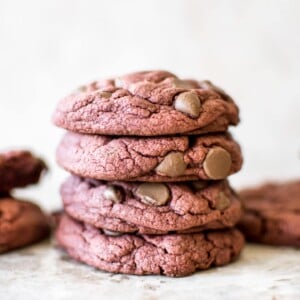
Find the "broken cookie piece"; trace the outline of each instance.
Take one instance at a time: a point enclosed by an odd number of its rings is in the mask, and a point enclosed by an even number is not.
[[[28,151],[22,150],[14,150],[0,153],[0,193],[9,192],[11,189],[24,187],[28,185],[37,183],[40,178],[42,173],[47,169],[46,165],[43,160],[35,156]]]

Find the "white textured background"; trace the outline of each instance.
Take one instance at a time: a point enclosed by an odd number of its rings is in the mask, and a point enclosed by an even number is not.
[[[245,159],[243,171],[232,177],[234,185],[238,187],[273,178],[280,179],[300,176],[300,1],[268,1],[264,0],[246,1],[232,1],[212,0],[208,1],[166,0],[145,1],[137,0],[78,1],[72,0],[24,1],[0,0],[0,108],[1,148],[26,147],[45,157],[51,167],[51,172],[40,187],[30,189],[19,194],[31,196],[48,208],[59,207],[58,186],[65,174],[55,165],[54,152],[62,132],[51,125],[50,119],[57,101],[79,85],[94,79],[142,69],[168,69],[182,76],[210,79],[220,85],[235,98],[241,109],[242,124],[233,131],[243,148]]]

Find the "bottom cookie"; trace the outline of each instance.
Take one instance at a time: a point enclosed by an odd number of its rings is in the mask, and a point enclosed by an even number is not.
[[[240,192],[241,200],[244,207],[244,214],[240,222],[239,226],[241,230],[245,235],[246,239],[253,242],[275,245],[300,246],[300,180],[296,181],[281,183],[273,183],[265,184],[259,187],[250,189],[246,189]]]
[[[234,260],[240,253],[244,244],[244,239],[241,233],[236,229],[232,229],[221,231],[197,233],[193,234],[171,234],[158,236],[125,234],[116,236],[112,236],[105,234],[100,230],[92,226],[76,221],[68,216],[63,214],[56,231],[56,238],[58,245],[65,249],[72,258],[85,263],[89,265],[108,272],[141,275],[149,275],[186,276],[191,274],[200,269],[207,269],[213,266],[220,266],[228,263]]]
[[[50,230],[47,218],[38,206],[32,203],[26,201],[14,199],[9,197],[0,199],[0,253],[1,253],[28,245],[38,241],[48,236],[50,232]]]

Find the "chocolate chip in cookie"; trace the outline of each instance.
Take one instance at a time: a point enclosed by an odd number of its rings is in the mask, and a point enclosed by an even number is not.
[[[104,198],[107,200],[108,200],[112,201],[116,203],[120,203],[122,200],[122,195],[120,191],[115,187],[111,186],[107,186],[104,191],[103,194]]]
[[[164,184],[160,183],[143,183],[138,186],[138,187],[136,191],[136,195],[140,198],[143,203],[152,205],[156,206],[160,206],[165,204],[168,200],[170,195],[168,187]]]
[[[174,105],[175,109],[184,113],[194,118],[198,117],[200,113],[201,107],[201,103],[199,98],[196,93],[192,92],[183,92],[178,95],[175,100]]]
[[[210,149],[207,155],[203,164],[204,169],[208,177],[212,179],[223,179],[229,175],[232,163],[231,157],[230,153],[226,150],[220,147],[215,147],[211,149]]]
[[[161,174],[172,177],[176,177],[182,175],[184,172],[187,166],[184,160],[183,154],[179,152],[172,152],[167,155],[160,163],[156,168],[156,173]]]

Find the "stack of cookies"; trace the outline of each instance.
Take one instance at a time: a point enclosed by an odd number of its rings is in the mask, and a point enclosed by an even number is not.
[[[5,252],[31,244],[45,238],[50,232],[47,218],[38,206],[30,202],[14,198],[11,194],[13,189],[28,186],[26,185],[37,183],[42,173],[47,167],[42,160],[34,156],[29,151],[9,151],[0,153],[0,253]]]
[[[181,80],[173,74],[165,71],[135,72],[118,78],[95,82],[83,87],[60,102],[54,114],[54,124],[70,131],[63,137],[57,151],[57,163],[72,174],[60,188],[65,212],[60,220],[56,233],[58,244],[68,252],[71,257],[97,268],[111,272],[142,275],[147,274],[161,274],[171,276],[185,276],[198,270],[229,263],[239,255],[244,243],[243,235],[234,227],[241,217],[241,204],[225,178],[241,169],[242,162],[241,149],[227,131],[229,125],[235,125],[239,122],[237,106],[228,95],[208,81]]]

